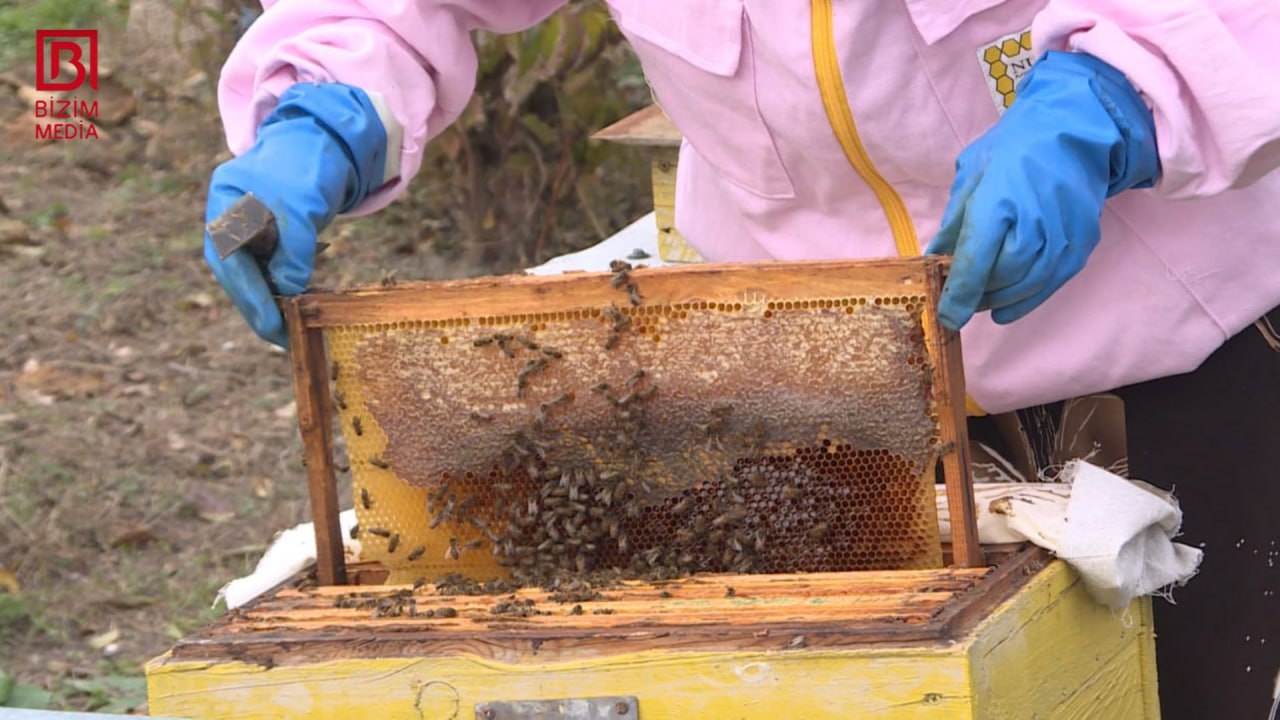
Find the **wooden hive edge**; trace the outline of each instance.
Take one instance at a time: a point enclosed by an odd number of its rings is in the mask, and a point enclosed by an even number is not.
[[[547,608],[552,614],[527,618],[492,615],[488,609],[511,595],[474,596],[415,595],[423,610],[447,605],[458,610],[458,618],[385,618],[316,611],[331,606],[335,595],[342,592],[390,595],[405,589],[392,586],[358,586],[293,589],[301,577],[219,620],[204,631],[178,642],[160,662],[239,661],[271,667],[314,663],[340,658],[424,657],[468,653],[479,657],[552,661],[639,651],[755,650],[947,647],[960,639],[1050,563],[1052,557],[1042,549],[1029,545],[990,551],[988,568],[779,576],[697,576],[658,584],[636,583],[603,591],[604,600],[554,603],[540,590],[521,590],[516,596],[536,598],[535,607]],[[851,598],[865,581],[887,583],[896,574],[912,592],[876,609]],[[786,608],[809,608],[808,619],[788,617]],[[574,603],[584,607],[581,617],[568,614]],[[736,598],[726,598],[724,588],[736,587]],[[614,609],[614,615],[593,615],[600,608]]]

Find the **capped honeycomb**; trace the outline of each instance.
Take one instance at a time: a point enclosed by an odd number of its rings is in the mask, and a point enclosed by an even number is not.
[[[501,577],[534,584],[561,573],[609,572],[653,579],[699,572],[780,573],[941,567],[942,560],[932,484],[940,442],[922,321],[926,298],[916,295],[779,298],[760,293],[731,301],[648,302],[633,287],[614,301],[540,312],[326,326],[334,401],[351,460],[360,538],[365,555],[391,569],[390,583],[457,573],[480,580]]]

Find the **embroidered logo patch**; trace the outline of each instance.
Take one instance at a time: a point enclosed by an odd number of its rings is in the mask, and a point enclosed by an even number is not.
[[[1031,33],[1029,29],[1021,32],[1004,36],[985,45],[977,51],[979,61],[998,112],[1002,114],[1014,101],[1016,94],[1016,85],[1033,64]]]

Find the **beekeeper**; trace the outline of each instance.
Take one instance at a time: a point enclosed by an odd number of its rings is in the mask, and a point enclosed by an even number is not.
[[[1280,657],[1280,576],[1267,562],[1280,539],[1275,444],[1280,435],[1280,342],[1265,317],[1280,301],[1280,133],[1280,5],[1273,0],[913,0],[868,2],[720,0],[608,0],[614,18],[640,58],[656,99],[684,136],[678,167],[677,229],[702,256],[713,261],[879,257],[929,252],[955,254],[939,313],[946,326],[963,329],[964,362],[974,414],[1013,411],[1113,389],[1126,401],[1131,474],[1176,490],[1188,514],[1185,541],[1206,543],[1204,572],[1157,615],[1159,675],[1165,718],[1262,718]],[[282,294],[301,293],[311,277],[317,237],[335,217],[373,213],[396,198],[419,170],[425,147],[468,106],[478,66],[470,31],[516,32],[537,24],[564,0],[274,0],[240,40],[221,74],[218,97],[233,158],[214,170],[206,214],[211,220],[247,191],[265,201],[279,219],[281,242],[265,271]],[[286,334],[260,267],[243,251],[220,261],[206,239],[205,255],[217,278],[258,336],[283,346]]]

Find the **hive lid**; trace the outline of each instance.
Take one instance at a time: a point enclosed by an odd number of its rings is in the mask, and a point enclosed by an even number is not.
[[[658,105],[650,105],[593,134],[592,139],[635,145],[662,147],[679,147],[683,136],[679,130]]]

